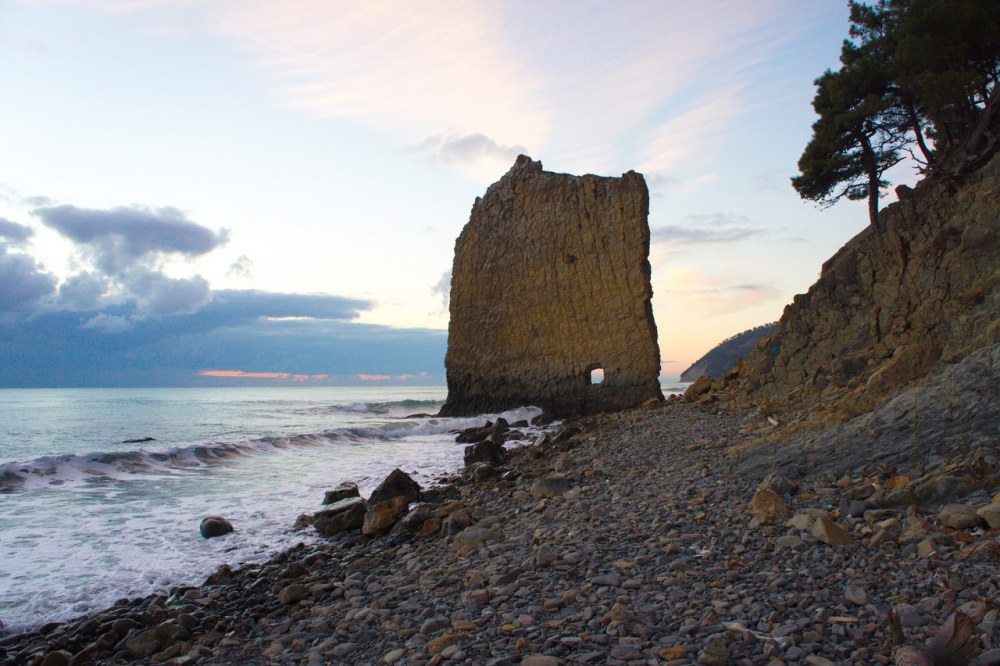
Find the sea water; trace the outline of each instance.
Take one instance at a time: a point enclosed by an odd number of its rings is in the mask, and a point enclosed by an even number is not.
[[[118,599],[162,592],[177,584],[199,584],[220,566],[260,562],[293,545],[317,539],[313,531],[293,531],[296,516],[320,509],[324,492],[343,481],[355,481],[365,496],[394,468],[401,468],[425,486],[461,467],[464,447],[455,443],[453,430],[480,425],[497,414],[471,418],[433,418],[447,396],[445,387],[278,387],[272,388],[110,389],[0,389],[0,621],[6,631],[20,631],[51,621],[62,621],[110,606]],[[202,517],[221,514],[233,523],[235,532],[222,538],[202,539],[198,529]],[[541,410],[527,407],[502,414],[510,421],[531,418]],[[664,385],[664,393],[679,392],[685,385]]]

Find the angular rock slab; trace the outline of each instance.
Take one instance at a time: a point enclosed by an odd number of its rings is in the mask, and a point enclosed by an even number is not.
[[[475,202],[469,221],[457,241],[452,274],[448,349],[445,361],[449,395],[440,415],[455,416],[494,412],[533,404],[558,417],[616,411],[663,399],[658,380],[660,361],[655,322],[652,315],[649,252],[649,193],[642,175],[631,171],[618,178],[559,174],[542,171],[542,164],[522,155],[508,172]],[[592,384],[591,371],[603,369],[603,381]]]
[[[331,537],[344,531],[360,528],[363,524],[366,515],[367,505],[364,499],[359,497],[351,497],[334,503],[324,510],[317,512],[313,517],[313,525],[320,534],[326,537]]]

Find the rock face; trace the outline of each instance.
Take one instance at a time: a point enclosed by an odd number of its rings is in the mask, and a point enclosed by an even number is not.
[[[632,171],[619,178],[559,174],[542,171],[542,164],[521,155],[511,170],[475,201],[469,221],[457,240],[451,289],[449,337],[446,366],[449,395],[441,413],[444,417],[491,412],[532,404],[560,417],[635,407],[652,398],[662,398],[658,380],[660,357],[651,305],[647,187],[642,176]],[[602,368],[604,381],[592,384],[591,372]]]
[[[998,155],[986,167],[961,182],[924,181],[912,190],[901,190],[902,200],[885,208],[880,215],[882,230],[867,227],[824,264],[819,281],[787,307],[779,323],[738,368],[737,376],[712,389],[729,393],[736,404],[763,406],[783,423],[800,419],[799,433],[826,427],[876,410],[920,378],[934,375],[1000,343],[1000,159]]]

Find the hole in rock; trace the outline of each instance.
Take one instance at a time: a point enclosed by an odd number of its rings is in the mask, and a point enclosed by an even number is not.
[[[595,367],[589,371],[591,384],[599,384],[603,382],[605,376],[603,368],[599,367]]]

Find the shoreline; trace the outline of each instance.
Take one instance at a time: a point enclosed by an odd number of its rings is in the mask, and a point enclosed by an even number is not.
[[[438,508],[443,531],[429,536],[366,538],[348,532],[314,546],[292,548],[264,564],[218,571],[203,586],[176,588],[170,597],[152,595],[40,632],[6,636],[0,641],[3,663],[250,663],[468,663],[473,664],[644,663],[762,663],[770,659],[807,663],[890,663],[892,648],[886,613],[897,610],[911,640],[934,633],[957,607],[973,616],[989,650],[996,647],[997,558],[986,551],[974,556],[962,551],[995,542],[996,532],[942,526],[936,506],[879,508],[837,514],[846,496],[862,496],[871,478],[860,470],[842,479],[808,479],[788,495],[790,514],[752,527],[748,505],[762,479],[742,476],[722,451],[752,437],[760,419],[748,411],[705,411],[673,399],[663,407],[571,420],[545,443],[511,448],[505,476],[484,483],[452,476],[460,496]],[[826,511],[852,543],[828,546],[812,527],[786,526],[786,519],[802,520]],[[990,486],[965,501],[988,503]]]

